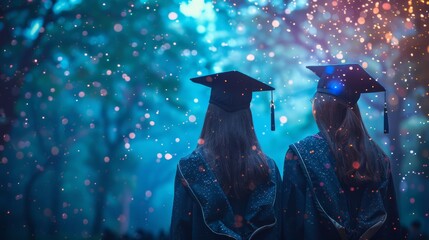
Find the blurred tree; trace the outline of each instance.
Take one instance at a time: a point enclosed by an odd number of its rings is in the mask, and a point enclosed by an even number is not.
[[[427,190],[429,187],[428,181],[429,147],[428,137],[429,133],[427,126],[429,119],[429,102],[427,99],[429,92],[429,77],[427,69],[429,65],[429,6],[427,2],[423,1],[410,1],[400,3],[403,9],[406,19],[403,23],[403,27],[411,32],[400,40],[400,55],[394,59],[394,73],[392,77],[395,79],[395,93],[391,95],[389,100],[397,109],[397,113],[406,117],[398,124],[402,138],[402,145],[396,146],[397,151],[401,151],[400,157],[405,160],[402,165],[402,169],[404,176],[401,182],[401,189],[403,193],[401,197],[402,208],[400,208],[403,218],[403,223],[408,225],[416,219],[422,220],[423,224],[428,224],[426,220],[429,209],[425,204],[418,204],[425,201],[428,196]]]
[[[52,236],[62,231],[59,221],[69,219],[64,209],[74,200],[65,198],[63,177],[73,173],[64,173],[64,166],[69,161],[70,149],[75,149],[83,154],[72,160],[77,167],[79,159],[90,167],[92,182],[97,185],[94,192],[94,207],[85,207],[93,210],[92,235],[99,235],[103,227],[106,202],[109,195],[117,196],[133,188],[132,175],[142,154],[139,148],[137,154],[133,155],[132,142],[135,137],[144,137],[150,125],[144,115],[153,111],[152,104],[166,98],[166,104],[176,109],[185,109],[184,105],[177,100],[177,90],[181,87],[178,76],[183,68],[187,71],[194,66],[182,67],[180,63],[181,52],[193,48],[194,43],[182,37],[184,30],[179,23],[173,26],[157,19],[165,18],[166,12],[158,11],[160,7],[158,3],[140,3],[136,5],[121,1],[73,3],[66,1],[56,1],[13,8],[9,6],[4,12],[10,21],[2,30],[12,31],[17,24],[12,16],[21,14],[17,9],[34,12],[27,21],[37,21],[32,25],[26,24],[14,33],[21,37],[23,42],[30,41],[32,37],[44,34],[49,37],[35,41],[38,57],[30,57],[38,63],[25,68],[24,90],[15,97],[22,105],[11,108],[21,113],[16,126],[26,126],[21,131],[16,130],[7,138],[11,146],[19,145],[21,140],[31,145],[31,155],[40,160],[35,161],[30,156],[27,161],[28,168],[17,167],[14,172],[26,183],[23,194],[25,205],[24,211],[30,236],[35,239],[38,232]],[[21,54],[10,54],[17,41],[12,41],[10,48],[3,51],[11,61],[24,59]],[[11,147],[8,152],[8,159],[23,158],[20,152],[15,152],[16,147]],[[41,213],[50,219],[49,231],[44,231],[46,225],[39,221]],[[52,192],[40,193],[38,179],[42,180]],[[49,21],[37,22],[40,13],[49,12]],[[121,216],[129,218],[128,214],[113,217],[113,222]],[[34,31],[31,36],[22,33],[27,31]],[[153,182],[152,188],[164,182]],[[13,202],[7,209],[15,209]],[[6,60],[1,67],[7,69]],[[190,30],[189,34],[196,34],[195,30]],[[141,22],[142,15],[146,20]],[[30,6],[34,10],[26,10]],[[170,118],[174,115],[164,115]]]
[[[394,59],[394,65],[396,72],[396,78],[399,79],[395,98],[391,101],[396,102],[399,97],[399,99],[410,98],[414,100],[415,104],[413,107],[414,112],[425,117],[429,117],[429,102],[424,100],[429,94],[429,77],[427,73],[427,66],[429,63],[429,24],[428,20],[429,16],[429,8],[428,4],[421,1],[414,1],[407,4],[403,3],[403,7],[406,11],[406,20],[403,24],[405,28],[409,29],[412,33],[402,39],[401,40],[400,51],[401,49],[400,55]]]
[[[0,97],[3,101],[0,101],[0,146],[3,146],[8,137],[12,126],[16,118],[14,107],[20,95],[20,89],[24,81],[26,73],[31,70],[32,67],[37,66],[39,61],[43,61],[44,53],[40,51],[41,46],[41,42],[45,36],[44,31],[49,24],[54,20],[54,14],[53,7],[58,0],[53,0],[47,5],[40,2],[34,2],[27,4],[20,2],[7,0],[7,2],[2,4],[0,8],[0,17],[2,20],[0,28],[0,34],[2,37],[0,41],[0,46],[2,50],[1,56],[3,60],[0,67]]]

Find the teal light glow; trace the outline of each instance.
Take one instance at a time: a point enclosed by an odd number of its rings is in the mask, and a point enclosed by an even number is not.
[[[68,11],[72,9],[76,6],[81,3],[81,0],[59,0],[55,5],[53,9],[56,14],[60,13],[64,11]]]
[[[42,26],[43,22],[42,18],[37,18],[31,22],[30,27],[26,30],[24,34],[25,34],[26,38],[33,40],[36,39],[39,33],[39,31]]]
[[[208,20],[210,21],[215,19],[215,13],[213,9],[213,5],[210,1],[206,3],[204,0],[191,0],[187,2],[189,3],[181,3],[180,6],[180,11],[186,16],[196,18],[199,20]]]

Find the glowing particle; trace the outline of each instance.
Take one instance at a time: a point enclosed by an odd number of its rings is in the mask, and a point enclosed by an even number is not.
[[[280,23],[278,20],[273,20],[272,22],[272,26],[275,28],[279,27]]]
[[[255,56],[252,54],[248,54],[246,58],[248,61],[254,61],[255,60]]]
[[[365,24],[365,18],[361,17],[359,17],[357,22],[362,25]]]
[[[174,12],[170,12],[168,15],[168,18],[171,20],[176,20],[178,18],[178,14]]]
[[[288,120],[286,116],[281,116],[280,119],[281,124],[283,124],[287,123],[287,119]]]
[[[164,156],[165,159],[167,160],[171,160],[172,159],[172,155],[170,153],[166,153]]]
[[[51,148],[51,154],[55,156],[56,154],[57,156],[59,152],[59,148],[55,146]]]
[[[355,169],[359,169],[360,167],[360,163],[356,161],[355,160],[352,164],[352,167]]]
[[[379,12],[379,8],[375,7],[374,9],[373,7],[373,14],[378,14]]]
[[[126,82],[129,82],[130,81],[130,77],[125,73],[124,74],[123,72],[122,77]]]
[[[106,89],[101,89],[100,92],[100,96],[107,96],[107,92],[108,93]]]
[[[114,31],[117,32],[121,32],[123,29],[122,25],[118,23],[114,25]]]
[[[105,156],[103,160],[104,160],[105,163],[109,163],[110,162],[110,158],[107,156]]]
[[[240,215],[235,215],[234,218],[234,227],[237,228],[241,228],[243,225],[243,217]]]
[[[188,119],[189,119],[190,122],[195,122],[196,120],[196,116],[194,115],[190,115]]]
[[[129,137],[130,139],[134,139],[136,136],[137,135],[133,132],[131,132],[130,134],[129,132]]]
[[[84,181],[84,185],[87,186],[89,186],[91,182],[89,179],[85,179]]]
[[[391,4],[387,2],[383,3],[382,6],[383,10],[386,10],[387,11],[391,9]]]
[[[148,189],[145,193],[145,195],[148,199],[149,198],[152,196],[152,192],[149,190]]]

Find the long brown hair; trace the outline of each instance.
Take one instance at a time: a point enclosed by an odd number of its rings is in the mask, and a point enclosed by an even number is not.
[[[383,173],[385,173],[381,156],[386,156],[378,145],[371,139],[365,127],[357,104],[349,105],[334,96],[322,93],[316,93],[313,102],[313,109],[316,122],[319,129],[327,140],[333,155],[336,161],[336,173],[341,183],[348,185],[359,185],[363,183],[379,182]]]
[[[246,109],[233,112],[227,112],[213,104],[209,104],[199,141],[199,147],[203,149],[206,160],[214,171],[225,193],[230,196],[241,198],[247,194],[262,182],[267,181],[269,169],[267,164],[266,157],[261,150],[254,130],[252,117],[250,109]]]

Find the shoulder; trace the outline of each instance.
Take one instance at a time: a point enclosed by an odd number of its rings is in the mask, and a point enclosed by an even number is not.
[[[267,156],[264,157],[266,157],[266,161],[268,166],[270,169],[275,168],[277,168],[277,164],[276,163],[271,157]]]
[[[179,160],[179,163],[186,161],[190,161],[196,158],[199,158],[201,155],[199,150],[198,149],[194,149],[196,150],[193,150],[190,154],[186,155]]]
[[[316,142],[323,141],[324,139],[324,138],[320,132],[315,134],[314,134],[306,137],[294,143],[293,145],[299,144],[303,144]]]
[[[316,133],[316,134],[309,136],[306,137],[290,145],[286,153],[285,158],[284,160],[287,161],[294,160],[298,160],[298,148],[300,147],[307,148],[310,146],[322,141],[324,141],[324,139],[320,133]]]
[[[178,167],[183,167],[189,165],[194,164],[200,160],[202,159],[202,155],[200,154],[198,150],[194,150],[189,154],[181,158],[178,163]]]
[[[194,151],[186,156],[182,157],[177,164],[177,171],[180,175],[183,178],[187,179],[196,174],[200,171],[208,169],[207,168],[204,158],[198,150],[194,150]]]
[[[286,153],[284,161],[285,159],[285,161],[298,160],[298,157],[294,149],[290,147],[289,148]]]

